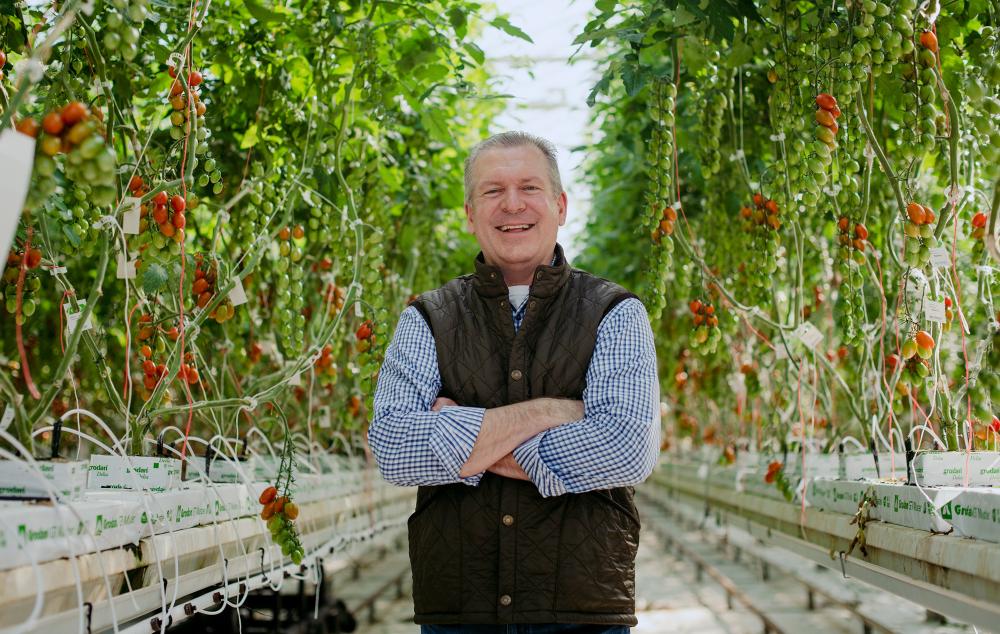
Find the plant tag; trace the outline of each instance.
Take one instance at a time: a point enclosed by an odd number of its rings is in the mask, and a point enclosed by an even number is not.
[[[117,253],[117,268],[116,275],[118,279],[132,279],[136,277],[135,260],[126,261],[124,253]]]
[[[141,199],[136,197],[126,197],[123,204],[126,210],[123,217],[122,226],[124,234],[139,234],[140,221]]]
[[[10,249],[19,221],[28,190],[33,163],[35,139],[8,128],[0,136],[0,255],[6,255]],[[0,273],[4,270],[6,263],[6,256],[0,259]]]
[[[814,350],[823,338],[822,333],[814,326],[809,322],[803,322],[796,331],[796,335],[806,348]]]
[[[300,374],[293,374],[289,379],[288,384],[292,386],[296,386],[297,387],[302,385],[301,381]]]
[[[78,300],[79,310],[74,312],[71,303],[67,302],[63,306],[67,321],[66,326],[66,338],[70,337],[85,310],[87,304],[86,300]],[[89,318],[82,328],[82,331],[90,330],[92,327],[92,322]]]
[[[331,416],[329,407],[324,407],[319,418],[318,422],[319,428],[331,428],[332,426]]]
[[[935,268],[942,268],[946,269],[950,267],[951,263],[950,256],[946,248],[942,247],[935,247],[930,249],[930,263]]]
[[[15,412],[13,408],[9,403],[5,407],[3,414],[0,418],[0,430],[4,430],[8,428],[14,419]]]
[[[240,278],[236,277],[234,286],[229,292],[228,296],[234,307],[247,303],[248,299]]]
[[[64,274],[68,271],[65,266],[55,266],[48,269],[50,275],[55,276],[60,274]]]
[[[924,305],[924,310],[926,319],[931,322],[941,324],[945,323],[946,319],[945,308],[945,303],[931,300],[925,300]]]
[[[787,359],[788,355],[787,351],[784,345],[781,341],[776,341],[775,346],[775,359],[780,360]]]

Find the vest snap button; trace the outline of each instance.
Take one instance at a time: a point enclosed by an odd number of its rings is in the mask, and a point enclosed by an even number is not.
[[[528,307],[532,309],[536,307],[537,303],[537,301],[535,300],[531,300],[530,299]]]
[[[508,595],[505,594],[500,597],[500,604],[503,606],[510,606],[512,602],[512,598]]]
[[[505,514],[502,518],[502,523],[506,526],[512,526],[514,522],[514,520],[513,516],[509,514]]]
[[[543,276],[543,272],[540,271],[536,273],[535,279],[537,280],[541,280]]]
[[[523,375],[521,371],[517,369],[511,371],[510,375],[513,380],[517,381],[521,379]]]
[[[496,277],[496,273],[491,271],[489,275],[490,279],[495,279]]]
[[[500,303],[500,307],[502,308],[506,308],[507,306],[507,302],[504,300],[503,299]]]

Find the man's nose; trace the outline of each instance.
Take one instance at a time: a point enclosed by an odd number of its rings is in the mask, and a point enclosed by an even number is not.
[[[504,210],[508,212],[519,212],[524,210],[524,205],[521,196],[519,188],[515,187],[511,188],[508,188],[504,197]]]

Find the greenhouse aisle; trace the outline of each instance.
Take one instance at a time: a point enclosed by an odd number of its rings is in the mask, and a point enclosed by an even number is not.
[[[761,614],[770,621],[773,631],[818,634],[862,634],[865,630],[857,613],[867,614],[879,625],[873,630],[914,634],[949,634],[975,631],[967,625],[928,622],[926,610],[915,604],[854,580],[843,580],[839,573],[815,565],[785,550],[760,548],[735,555],[733,546],[741,541],[738,528],[725,533],[728,544],[719,544],[720,532],[709,526],[679,525],[652,504],[640,500],[643,526],[636,573],[636,607],[639,625],[632,629],[633,634],[697,633],[702,634],[728,634],[759,633],[765,628]],[[356,631],[366,634],[413,634],[419,630],[412,623],[413,613],[407,573],[401,597],[390,597],[375,604],[376,623],[368,624],[364,619],[368,614],[356,614],[360,622]],[[854,613],[805,590],[803,578],[813,578],[832,594],[838,594],[855,607]],[[728,580],[742,596],[728,600],[726,590],[712,576],[713,572]],[[710,572],[699,573],[694,562],[697,558]],[[760,554],[770,562],[770,570],[762,568]],[[794,575],[783,573],[782,569],[794,571]],[[396,556],[405,558],[405,550]]]
[[[760,621],[747,611],[738,609],[727,611],[724,593],[709,580],[699,583],[693,583],[694,570],[690,564],[664,552],[663,543],[650,531],[643,531],[637,563],[637,606],[639,625],[631,631],[636,634],[652,634],[664,632],[736,633],[760,632]],[[418,630],[412,623],[412,600],[408,593],[404,598],[395,600],[379,608],[380,622],[371,625],[360,624],[357,631],[367,634],[412,634]]]

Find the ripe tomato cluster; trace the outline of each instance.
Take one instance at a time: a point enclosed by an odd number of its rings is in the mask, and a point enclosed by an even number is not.
[[[820,93],[815,100],[818,107],[815,113],[815,118],[818,125],[816,131],[816,137],[828,147],[831,151],[837,148],[836,136],[839,130],[839,126],[836,120],[840,117],[841,113],[836,100],[833,96],[827,93]]]
[[[91,202],[99,206],[109,204],[115,200],[114,173],[116,159],[113,151],[105,144],[103,114],[100,109],[91,110],[81,101],[72,101],[61,108],[47,113],[40,124],[32,117],[22,118],[16,125],[17,131],[37,139],[35,169],[43,177],[51,177],[55,171],[54,156],[65,155],[66,176],[69,180],[87,184],[90,189]],[[42,194],[51,194],[54,189],[55,183],[46,181]]]
[[[197,254],[195,258],[196,266],[192,290],[197,306],[202,309],[209,304],[216,293],[218,270],[218,262],[213,259],[206,264],[203,254]],[[235,314],[235,308],[231,300],[227,297],[217,305],[209,316],[221,324],[233,318]]]
[[[772,461],[768,466],[763,480],[768,484],[772,484],[783,469],[783,464],[779,461]]]
[[[164,363],[157,364],[152,360],[153,350],[147,343],[140,348],[140,355],[143,359],[142,363],[142,367],[144,374],[144,379],[143,384],[146,390],[152,391],[160,380],[166,373],[167,369]],[[140,323],[148,315],[143,315],[140,319]]]
[[[332,345],[327,344],[322,349],[320,358],[315,361],[314,366],[320,375],[330,376],[332,377],[336,375],[336,367],[332,353],[333,349]]]
[[[144,376],[143,384],[147,391],[152,391],[167,371],[165,364],[154,362],[154,355],[163,355],[166,351],[166,345],[165,338],[175,342],[179,337],[179,329],[175,326],[165,329],[157,324],[154,316],[150,313],[142,313],[139,317],[136,338],[140,344],[139,349]]]
[[[926,265],[930,260],[930,249],[936,242],[932,224],[935,220],[935,214],[931,208],[916,202],[910,202],[907,206],[906,211],[908,219],[904,227],[904,233],[906,237],[906,244],[905,259],[907,265],[916,267]]]
[[[263,506],[260,516],[267,524],[272,537],[281,548],[283,555],[290,557],[295,564],[300,564],[304,556],[304,551],[293,523],[299,517],[299,507],[286,495],[278,496],[278,492],[275,486],[269,486],[260,494],[259,501]]]
[[[775,231],[779,230],[782,224],[779,218],[779,208],[776,202],[771,199],[765,199],[762,194],[756,192],[753,196],[754,209],[752,211],[747,205],[740,208],[740,217],[744,220],[743,229],[747,232],[752,231],[754,227],[761,227]]]
[[[677,214],[673,207],[669,206],[665,206],[662,211],[662,215],[657,225],[652,231],[651,238],[655,244],[660,244],[663,236],[669,236],[673,234],[674,228],[674,224],[677,219]]]
[[[369,351],[376,344],[376,337],[373,330],[374,325],[371,320],[365,320],[356,331],[355,335],[357,340],[356,348],[359,353],[364,353]]]
[[[886,372],[894,373],[901,362],[903,364],[899,381],[896,386],[896,390],[899,395],[905,396],[909,391],[909,385],[919,385],[930,373],[930,365],[929,360],[933,353],[935,342],[932,336],[924,330],[918,331],[901,346],[901,358],[895,354],[889,355],[886,360]]]
[[[974,242],[972,249],[972,255],[974,260],[981,260],[984,254],[985,248],[985,241],[989,219],[988,215],[984,212],[980,211],[973,215],[969,232],[969,236]]]
[[[928,30],[921,33],[919,39],[922,49],[919,54],[918,59],[919,63],[926,68],[933,68],[936,64],[936,55],[939,50],[939,46],[937,38],[934,32]]]
[[[203,117],[207,111],[207,107],[200,97],[200,92],[198,88],[203,82],[203,76],[199,71],[193,70],[188,73],[186,85],[177,79],[176,67],[168,66],[168,73],[174,80],[171,85],[169,95],[169,101],[173,111],[170,116],[172,126],[170,130],[171,138],[178,141],[187,133],[191,131],[190,119],[192,114],[192,108],[190,104],[193,104],[193,113],[198,119],[198,128],[204,127]]]
[[[841,216],[838,220],[837,224],[839,235],[838,239],[840,246],[839,256],[845,260],[850,258],[853,252],[854,259],[860,264],[864,261],[864,255],[869,234],[867,227],[862,223],[852,223],[850,219],[846,216]]]
[[[42,259],[42,252],[37,248],[31,247],[25,259],[23,250],[12,249],[7,257],[7,263],[3,276],[3,292],[5,307],[9,314],[15,314],[17,309],[16,305],[17,283],[22,266],[27,268],[25,279],[22,289],[21,312],[19,318],[22,324],[26,317],[30,317],[35,311],[37,307],[37,301],[34,295],[41,287],[41,281],[37,275],[37,271]]]
[[[184,361],[180,366],[177,373],[177,377],[183,381],[187,381],[187,383],[192,385],[197,384],[200,380],[200,376],[194,362],[194,354],[191,352],[186,352],[184,356]]]
[[[721,337],[721,332],[718,326],[718,318],[714,306],[710,303],[695,299],[688,304],[693,317],[694,329],[691,340],[691,346],[695,349],[704,349],[708,352],[714,352]]]

